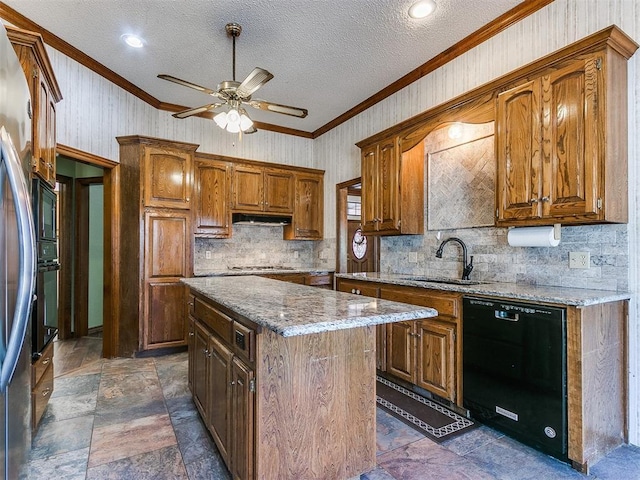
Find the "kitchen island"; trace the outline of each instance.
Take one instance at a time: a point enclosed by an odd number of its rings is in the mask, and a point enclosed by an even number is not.
[[[200,413],[234,478],[249,479],[347,479],[373,469],[376,463],[375,343],[375,325],[437,316],[435,309],[321,289],[252,276],[183,279],[190,288],[189,384]]]

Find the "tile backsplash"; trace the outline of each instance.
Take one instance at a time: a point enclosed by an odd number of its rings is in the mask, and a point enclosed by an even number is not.
[[[399,273],[454,278],[460,278],[462,271],[462,250],[457,243],[446,244],[442,258],[436,258],[435,253],[442,240],[451,237],[460,237],[467,246],[469,256],[473,255],[474,270],[471,274],[470,279],[537,285],[547,285],[624,291],[628,290],[628,264],[629,260],[627,224],[565,227],[561,227],[561,241],[559,247],[510,247],[507,242],[507,228],[486,227],[441,231],[441,240],[436,239],[437,231],[429,231],[422,235],[395,237],[383,237],[381,243],[381,271],[387,273]],[[590,252],[591,264],[590,269],[569,269],[569,255],[571,251]]]
[[[204,272],[218,270],[225,270],[232,267],[261,266],[284,266],[298,269],[315,268],[314,259],[315,242],[309,241],[283,241],[283,227],[278,225],[233,225],[232,237],[228,239],[218,239],[196,238],[194,252],[194,271],[196,275]],[[211,252],[211,259],[206,258],[206,251]]]

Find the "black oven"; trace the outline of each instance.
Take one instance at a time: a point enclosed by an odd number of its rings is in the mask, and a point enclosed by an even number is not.
[[[34,359],[38,358],[42,351],[58,332],[58,275],[60,267],[58,260],[57,235],[57,195],[48,183],[39,179],[33,179],[32,198],[37,246],[36,300],[32,314],[32,351]]]

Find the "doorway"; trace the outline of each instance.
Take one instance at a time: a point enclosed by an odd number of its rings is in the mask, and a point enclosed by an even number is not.
[[[380,240],[378,236],[364,235],[361,229],[361,179],[357,178],[338,184],[336,188],[337,208],[336,216],[337,220],[337,252],[336,271],[342,273],[379,272],[380,256]]]
[[[59,285],[59,339],[79,338],[94,333],[100,333],[104,327],[103,344],[109,337],[109,318],[106,314],[108,301],[104,297],[110,286],[110,278],[105,272],[110,271],[107,264],[111,257],[110,247],[107,241],[110,235],[110,212],[105,206],[108,199],[102,184],[111,178],[111,171],[118,163],[62,145],[57,145],[57,175],[59,224],[59,258],[61,266]],[[102,347],[106,357],[109,350]]]

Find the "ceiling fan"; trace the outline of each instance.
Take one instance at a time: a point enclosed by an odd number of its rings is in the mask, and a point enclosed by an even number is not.
[[[227,34],[233,38],[233,80],[220,82],[215,90],[195,84],[191,82],[165,74],[159,74],[158,78],[169,81],[200,91],[217,98],[221,101],[189,109],[173,114],[173,117],[182,119],[227,105],[227,109],[215,115],[214,120],[220,127],[232,133],[237,133],[241,131],[245,133],[253,133],[257,131],[243,106],[248,105],[255,108],[302,118],[306,117],[309,112],[305,109],[283,105],[252,98],[253,94],[261,87],[274,77],[266,70],[258,67],[254,68],[242,82],[236,82],[235,41],[242,31],[242,27],[236,23],[229,23],[225,26]]]

